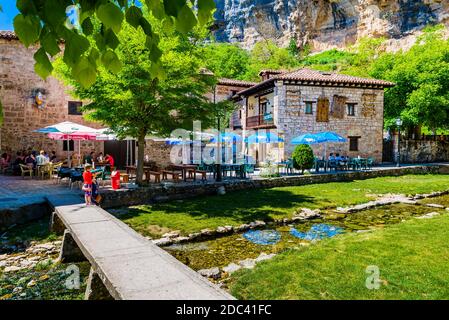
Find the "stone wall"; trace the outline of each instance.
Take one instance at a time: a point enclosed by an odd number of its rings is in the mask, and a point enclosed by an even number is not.
[[[449,141],[436,141],[414,140],[401,140],[401,163],[420,163],[441,162],[445,162],[449,161]],[[397,150],[396,148],[393,150]]]
[[[220,187],[225,187],[226,192],[237,192],[242,190],[306,185],[313,184],[333,182],[341,182],[357,180],[362,180],[379,177],[392,176],[400,176],[410,174],[449,174],[449,165],[436,165],[434,166],[421,166],[402,168],[395,168],[380,170],[352,172],[344,172],[333,174],[319,174],[299,176],[289,176],[277,178],[265,179],[232,180],[224,181],[220,183],[212,182],[192,184],[190,183],[183,183],[157,184],[146,187],[135,189],[122,189],[102,193],[103,199],[102,207],[107,208],[145,204],[192,198],[201,196],[216,195]]]
[[[161,167],[163,168],[169,165],[170,163],[170,158],[171,146],[166,144],[164,141],[160,141],[146,140],[145,151],[144,155],[149,157],[148,158],[152,161],[156,162],[156,165]]]
[[[277,80],[276,86],[277,96],[274,102],[274,117],[277,128],[285,135],[285,149],[286,157],[290,155],[294,148],[290,143],[293,138],[301,134],[328,131],[333,131],[346,138],[350,137],[360,137],[358,145],[358,151],[349,151],[349,142],[336,144],[327,144],[327,156],[331,152],[338,153],[352,157],[360,156],[365,157],[373,157],[378,163],[382,161],[383,131],[383,117],[384,91],[371,89],[338,87],[324,87],[285,85]],[[317,100],[323,97],[330,100],[328,122],[317,122]],[[347,103],[356,103],[354,116],[348,116],[346,103],[342,114],[337,116],[333,100],[335,96],[344,98]],[[305,101],[313,101],[313,114],[305,114]],[[324,145],[313,146],[316,155],[322,155],[324,151]]]
[[[51,140],[43,134],[33,132],[33,130],[64,121],[71,121],[92,127],[99,127],[98,124],[85,122],[81,115],[68,115],[68,101],[76,101],[67,92],[68,88],[55,78],[50,77],[45,81],[35,74],[33,55],[36,50],[35,46],[27,49],[17,40],[9,40],[0,38],[0,98],[3,104],[4,122],[0,130],[0,149],[12,152],[29,149],[38,150],[43,149],[49,151],[55,150],[60,158],[66,158],[66,153],[63,149],[63,142]],[[32,93],[36,88],[45,90],[46,105],[41,111],[33,103]],[[103,151],[103,142],[81,142],[81,154],[87,153],[94,149],[98,152]],[[78,142],[75,142],[74,151],[78,153]]]

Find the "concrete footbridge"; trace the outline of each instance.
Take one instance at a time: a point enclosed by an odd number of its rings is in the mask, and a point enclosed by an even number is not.
[[[87,259],[90,263],[91,267],[85,298],[90,299],[156,300],[168,299],[173,300],[229,300],[234,298],[173,257],[169,254],[99,207],[83,205],[79,196],[56,195],[46,197],[54,211],[52,215],[51,224],[52,230],[64,235],[60,256],[61,262],[79,262]]]

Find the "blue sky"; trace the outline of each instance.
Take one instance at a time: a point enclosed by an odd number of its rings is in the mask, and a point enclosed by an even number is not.
[[[0,0],[0,3],[3,10],[3,12],[0,12],[0,30],[13,30],[13,20],[18,11],[16,7],[16,1],[14,0]]]
[[[0,0],[0,4],[3,9],[3,12],[0,12],[0,30],[13,30],[13,20],[15,16],[19,13],[16,7],[16,0]],[[140,6],[141,5],[139,1],[136,1],[136,5]]]

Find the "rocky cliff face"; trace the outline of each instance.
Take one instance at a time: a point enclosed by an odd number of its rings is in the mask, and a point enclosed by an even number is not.
[[[384,36],[391,39],[399,39],[409,36],[429,24],[443,23],[449,25],[449,0],[216,0],[217,8],[215,16],[221,28],[216,34],[217,39],[221,41],[242,42],[244,46],[249,47],[262,38],[269,38],[274,39],[280,44],[287,44],[291,38],[296,38],[298,45],[311,44],[316,51],[335,47],[343,47],[354,43],[360,38],[366,36]]]

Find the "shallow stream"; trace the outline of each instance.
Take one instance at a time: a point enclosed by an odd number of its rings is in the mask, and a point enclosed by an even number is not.
[[[341,214],[330,211],[324,212],[321,218],[303,222],[294,225],[280,226],[267,225],[266,230],[276,230],[280,235],[280,239],[276,244],[264,245],[256,244],[246,239],[243,234],[235,234],[207,241],[173,245],[163,248],[183,263],[196,270],[212,268],[213,267],[223,267],[233,262],[235,263],[248,258],[255,259],[262,253],[279,253],[285,250],[309,245],[311,241],[300,239],[294,236],[290,232],[293,227],[300,232],[309,232],[314,225],[323,224],[341,228],[343,232],[359,232],[376,228],[381,228],[386,225],[398,223],[414,216],[420,216],[435,211],[439,211],[434,208],[418,205],[394,204],[349,214]],[[431,203],[438,203],[439,199],[432,199]]]

